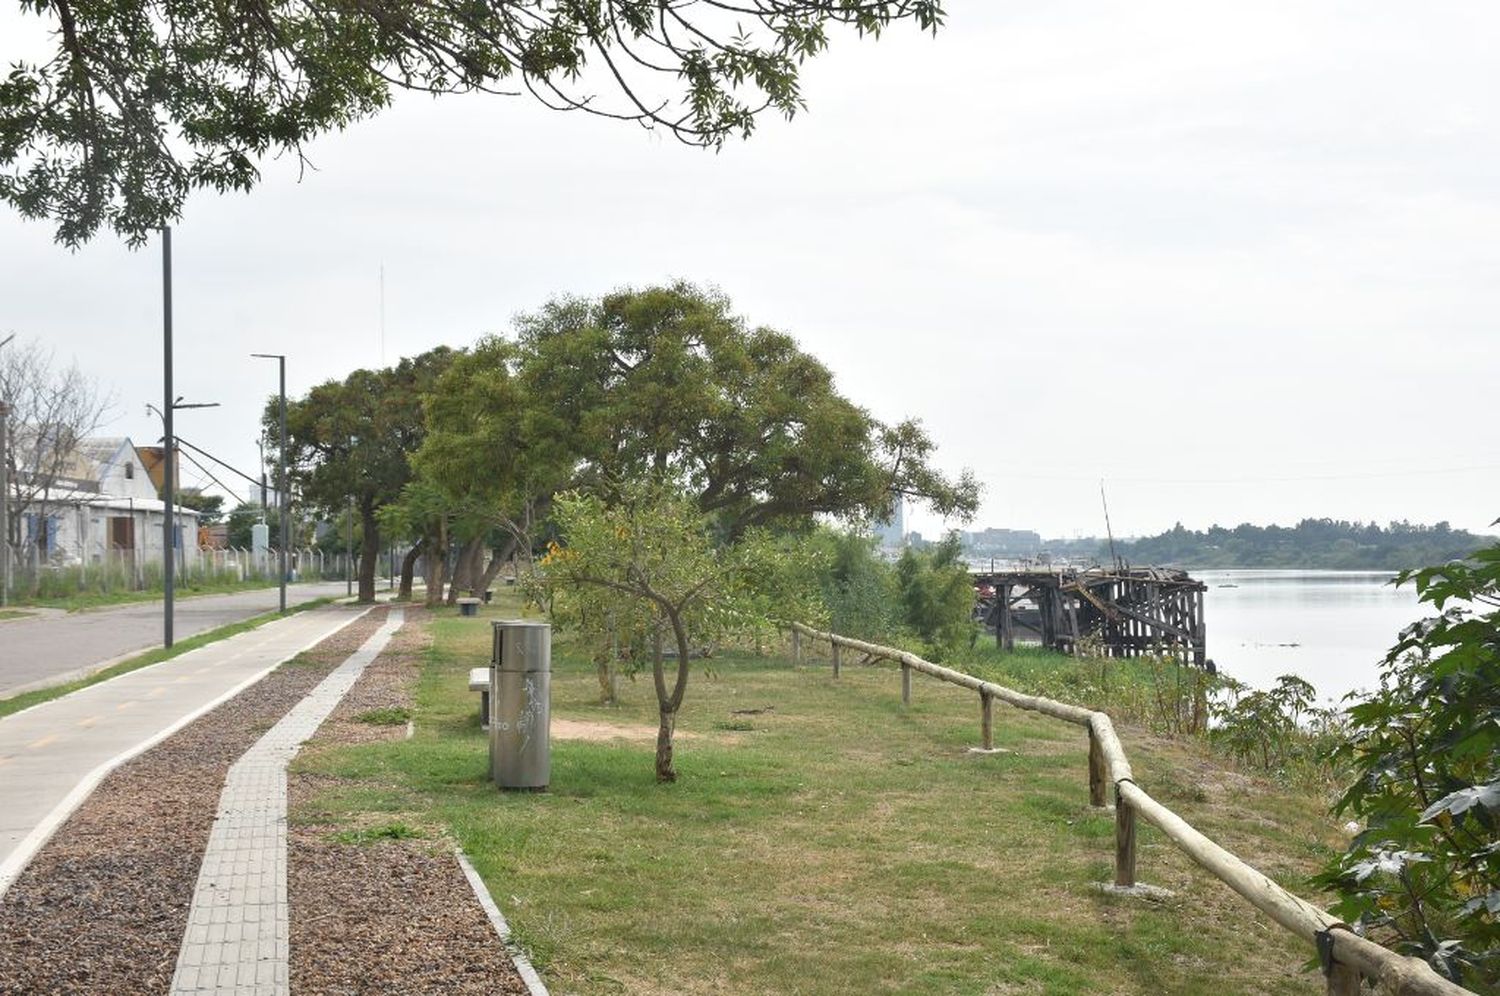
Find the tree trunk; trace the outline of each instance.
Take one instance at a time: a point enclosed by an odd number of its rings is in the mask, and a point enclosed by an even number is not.
[[[428,559],[429,569],[425,605],[430,609],[435,608],[442,604],[448,556],[448,539],[446,523],[440,520],[434,540],[429,546],[430,553]]]
[[[381,552],[379,531],[373,501],[362,502],[360,510],[363,536],[361,547],[358,574],[358,603],[369,604],[375,602],[375,582],[377,567]]]
[[[676,711],[662,705],[660,709],[660,721],[656,749],[656,780],[660,783],[674,782],[677,776],[673,764],[673,739],[676,717]]]
[[[485,568],[479,580],[476,593],[482,595],[483,591],[490,589],[495,579],[504,565],[512,559],[519,545],[515,537],[510,537],[499,547],[494,550],[489,563]]]
[[[419,539],[407,552],[403,558],[399,586],[396,601],[409,602],[412,597],[413,577],[417,561],[422,555],[426,540]]]
[[[464,592],[472,589],[478,572],[475,560],[483,555],[484,541],[481,536],[467,541],[461,548],[455,560],[454,569],[445,603],[452,606]]]

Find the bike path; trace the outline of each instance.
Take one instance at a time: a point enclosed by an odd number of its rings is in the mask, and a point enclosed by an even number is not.
[[[329,606],[291,616],[192,651],[162,663],[143,668],[0,719],[0,897],[50,835],[114,767],[145,750],[258,680],[279,664],[332,635],[367,611],[365,607]]]

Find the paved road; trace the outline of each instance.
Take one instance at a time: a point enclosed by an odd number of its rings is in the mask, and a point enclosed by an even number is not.
[[[361,607],[331,606],[295,615],[181,655],[166,662],[129,673],[0,719],[0,896],[38,848],[123,756],[139,752],[228,696],[263,676],[273,667],[321,641],[364,613]]]
[[[162,601],[149,601],[91,611],[0,621],[0,698],[75,679],[96,670],[103,662],[162,645]],[[275,609],[280,601],[276,587],[224,595],[195,596],[176,600],[174,634],[178,640]],[[297,604],[320,597],[345,595],[345,582],[295,584],[288,587],[288,605]]]

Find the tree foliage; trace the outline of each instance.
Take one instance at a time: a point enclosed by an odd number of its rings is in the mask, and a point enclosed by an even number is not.
[[[1471,987],[1500,987],[1500,543],[1461,561],[1401,574],[1398,583],[1414,583],[1421,599],[1441,614],[1407,628],[1386,658],[1379,692],[1348,709],[1353,735],[1342,753],[1357,775],[1338,803],[1338,811],[1360,818],[1366,826],[1320,880],[1340,893],[1339,914],[1374,933],[1388,935],[1398,949],[1427,958],[1438,972]]]
[[[896,579],[903,620],[907,629],[924,644],[929,657],[940,660],[954,649],[971,644],[977,632],[973,620],[975,592],[967,564],[963,561],[960,540],[956,533],[949,533],[943,540],[926,550],[906,549],[896,565]]]
[[[380,530],[376,509],[396,500],[413,475],[407,457],[420,446],[425,432],[423,401],[444,368],[453,360],[454,352],[444,346],[380,370],[357,369],[342,380],[331,380],[314,387],[302,398],[288,400],[287,420],[289,477],[302,499],[329,519],[343,515],[352,496],[360,518],[361,552],[358,595],[362,601],[373,601],[375,568],[380,552]],[[278,440],[279,399],[271,398],[264,411],[263,422],[270,440]]]
[[[579,483],[606,488],[611,480],[679,478],[726,535],[735,536],[752,527],[803,524],[815,514],[878,519],[888,516],[898,495],[924,502],[942,515],[970,516],[978,506],[978,484],[968,472],[952,480],[930,465],[934,444],[915,420],[886,426],[837,391],[830,371],[783,333],[745,324],[722,294],[681,282],[668,286],[616,292],[599,299],[563,298],[519,320],[521,358],[517,369],[532,406],[528,424],[534,435],[572,445],[580,472]]]
[[[732,545],[719,542],[693,499],[671,483],[647,480],[617,483],[612,502],[595,493],[570,492],[557,498],[553,511],[562,539],[542,560],[538,594],[565,618],[587,616],[597,620],[610,620],[626,632],[643,630],[649,642],[652,678],[658,702],[657,780],[676,780],[673,749],[675,724],[687,690],[692,656],[707,644],[765,621],[760,615],[770,604],[756,594],[773,593],[782,600],[791,594],[777,581],[785,574],[777,562],[779,547],[765,533],[751,533]],[[676,662],[668,675],[665,646],[670,645]]]
[[[258,161],[267,154],[303,155],[304,144],[318,134],[342,128],[388,105],[394,91],[528,93],[549,107],[614,117],[665,130],[687,143],[718,147],[732,135],[749,135],[762,111],[789,117],[803,107],[799,76],[804,61],[827,47],[829,27],[846,26],[865,36],[903,19],[934,31],[944,18],[941,0],[701,0],[692,4],[661,0],[483,0],[468,2],[346,4],[315,0],[180,3],[153,0],[26,0],[21,10],[42,19],[56,43],[38,61],[16,61],[0,88],[0,196],[26,216],[54,219],[59,241],[76,246],[107,225],[135,244],[176,217],[192,188],[249,189],[258,180]]]

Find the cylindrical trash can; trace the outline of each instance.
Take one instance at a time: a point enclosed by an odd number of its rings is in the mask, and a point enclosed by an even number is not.
[[[546,789],[550,776],[550,624],[527,620],[501,620],[493,622],[493,648],[491,668],[490,767],[492,781],[501,789]]]

